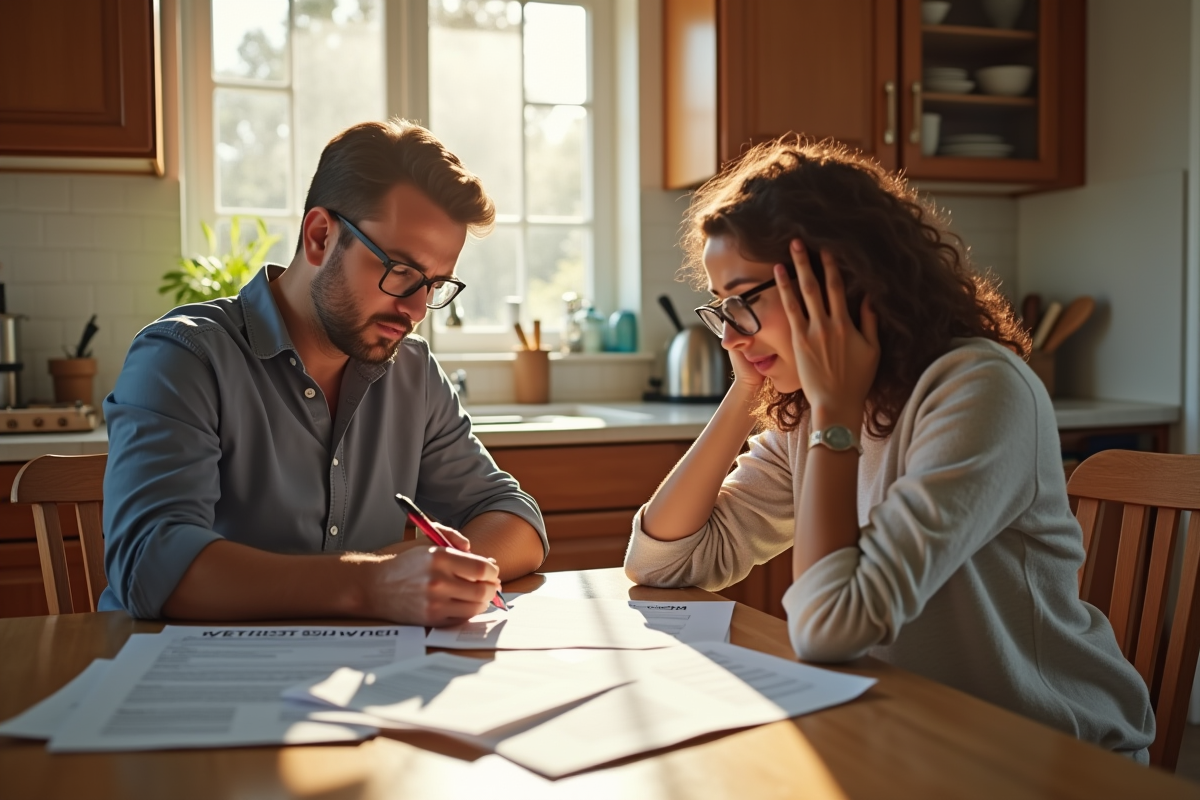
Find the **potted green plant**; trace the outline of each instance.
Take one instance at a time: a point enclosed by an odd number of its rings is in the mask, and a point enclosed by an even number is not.
[[[178,259],[180,269],[165,273],[158,291],[161,295],[172,293],[177,304],[197,303],[234,295],[248,282],[262,265],[270,249],[281,237],[269,233],[263,219],[255,217],[256,237],[243,244],[241,240],[241,218],[235,215],[231,221],[230,234],[231,250],[224,254],[218,254],[215,233],[210,225],[201,221],[201,226],[209,248],[209,255]]]

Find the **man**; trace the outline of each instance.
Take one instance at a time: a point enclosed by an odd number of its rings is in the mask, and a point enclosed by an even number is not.
[[[298,248],[289,267],[267,266],[234,298],[180,307],[137,335],[112,393],[104,402],[111,448],[105,482],[106,569],[110,584],[99,602],[102,610],[124,608],[135,616],[217,620],[345,616],[430,625],[450,624],[483,611],[503,580],[528,573],[542,563],[548,546],[538,506],[486,453],[425,341],[409,334],[431,307],[443,307],[463,288],[452,275],[467,232],[487,232],[496,212],[479,181],[426,130],[408,122],[396,120],[349,127],[326,146],[309,190]],[[433,547],[425,540],[400,543],[405,518],[393,495],[408,494],[429,514],[449,525],[443,530],[460,551]]]

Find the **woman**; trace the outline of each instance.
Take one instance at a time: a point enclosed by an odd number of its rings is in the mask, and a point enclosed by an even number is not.
[[[779,141],[757,147],[697,192],[685,221],[683,244],[690,268],[717,299],[696,312],[721,339],[733,362],[734,383],[708,426],[635,519],[625,568],[641,584],[719,589],[743,579],[751,568],[793,547],[793,583],[783,598],[793,647],[802,660],[841,661],[869,654],[1145,762],[1155,727],[1146,685],[1120,652],[1106,617],[1078,598],[1077,572],[1084,559],[1081,532],[1068,506],[1054,414],[1047,392],[1022,359],[1030,343],[995,286],[970,272],[942,224],[901,179],[838,146]],[[737,456],[757,423],[766,429]]]

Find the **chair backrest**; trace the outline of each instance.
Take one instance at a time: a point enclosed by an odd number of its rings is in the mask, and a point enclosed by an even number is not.
[[[1181,511],[1200,512],[1200,455],[1178,455],[1110,450],[1089,457],[1073,472],[1068,483],[1068,494],[1078,500],[1076,516],[1081,525],[1089,561],[1093,561],[1099,544],[1098,530],[1102,503],[1123,505],[1116,559],[1107,612],[1121,649],[1153,692],[1161,645]],[[1157,734],[1150,753],[1151,763],[1172,770],[1176,767],[1200,645],[1200,513],[1191,513],[1172,624],[1155,705]],[[1092,587],[1091,599],[1109,587]],[[1085,567],[1078,572],[1082,592]]]
[[[49,612],[54,614],[96,610],[98,598],[107,584],[103,563],[104,547],[101,517],[101,506],[107,454],[78,456],[46,455],[29,461],[18,472],[12,486],[11,502],[32,504],[41,567]],[[75,608],[71,595],[66,563],[66,554],[58,512],[59,503],[74,504],[88,590],[89,608]]]

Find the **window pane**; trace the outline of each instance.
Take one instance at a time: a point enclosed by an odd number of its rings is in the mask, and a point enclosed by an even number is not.
[[[458,262],[455,275],[468,286],[456,300],[461,312],[464,327],[497,326],[507,328],[509,324],[508,310],[503,298],[517,294],[517,273],[519,238],[519,227],[497,226],[491,234],[484,239],[468,238]],[[442,329],[448,310],[435,311],[438,329]]]
[[[223,209],[287,209],[290,165],[290,102],[288,93],[249,89],[217,88],[214,93],[214,108],[217,125],[216,159],[217,163],[218,205]]]
[[[456,0],[432,0],[430,6],[429,56],[430,82],[430,128],[467,167],[480,177],[501,214],[521,214],[522,106],[520,4],[515,2],[460,2]]]
[[[214,76],[218,78],[234,78],[281,82],[287,81],[287,42],[289,23],[288,0],[212,0],[212,56]]]
[[[322,149],[334,135],[350,125],[369,120],[380,120],[386,117],[384,81],[384,44],[381,20],[382,0],[328,0],[324,2],[297,2],[293,34],[296,51],[305,55],[293,64],[293,98],[295,113],[295,142],[297,209],[301,209]]]
[[[587,17],[585,9],[580,6],[539,3],[528,3],[525,7],[524,51],[526,99],[531,102],[571,104],[582,104],[588,101],[587,42]]]
[[[588,159],[587,110],[579,106],[527,106],[525,110],[527,144],[526,159],[528,215],[584,218],[587,209],[584,193]]]
[[[525,306],[528,310],[523,316],[532,319],[542,319],[544,329],[560,330],[563,313],[562,295],[569,290],[583,296],[588,294],[585,287],[586,271],[584,254],[590,251],[589,232],[584,228],[560,226],[530,226],[527,233],[526,263],[527,267]]]

